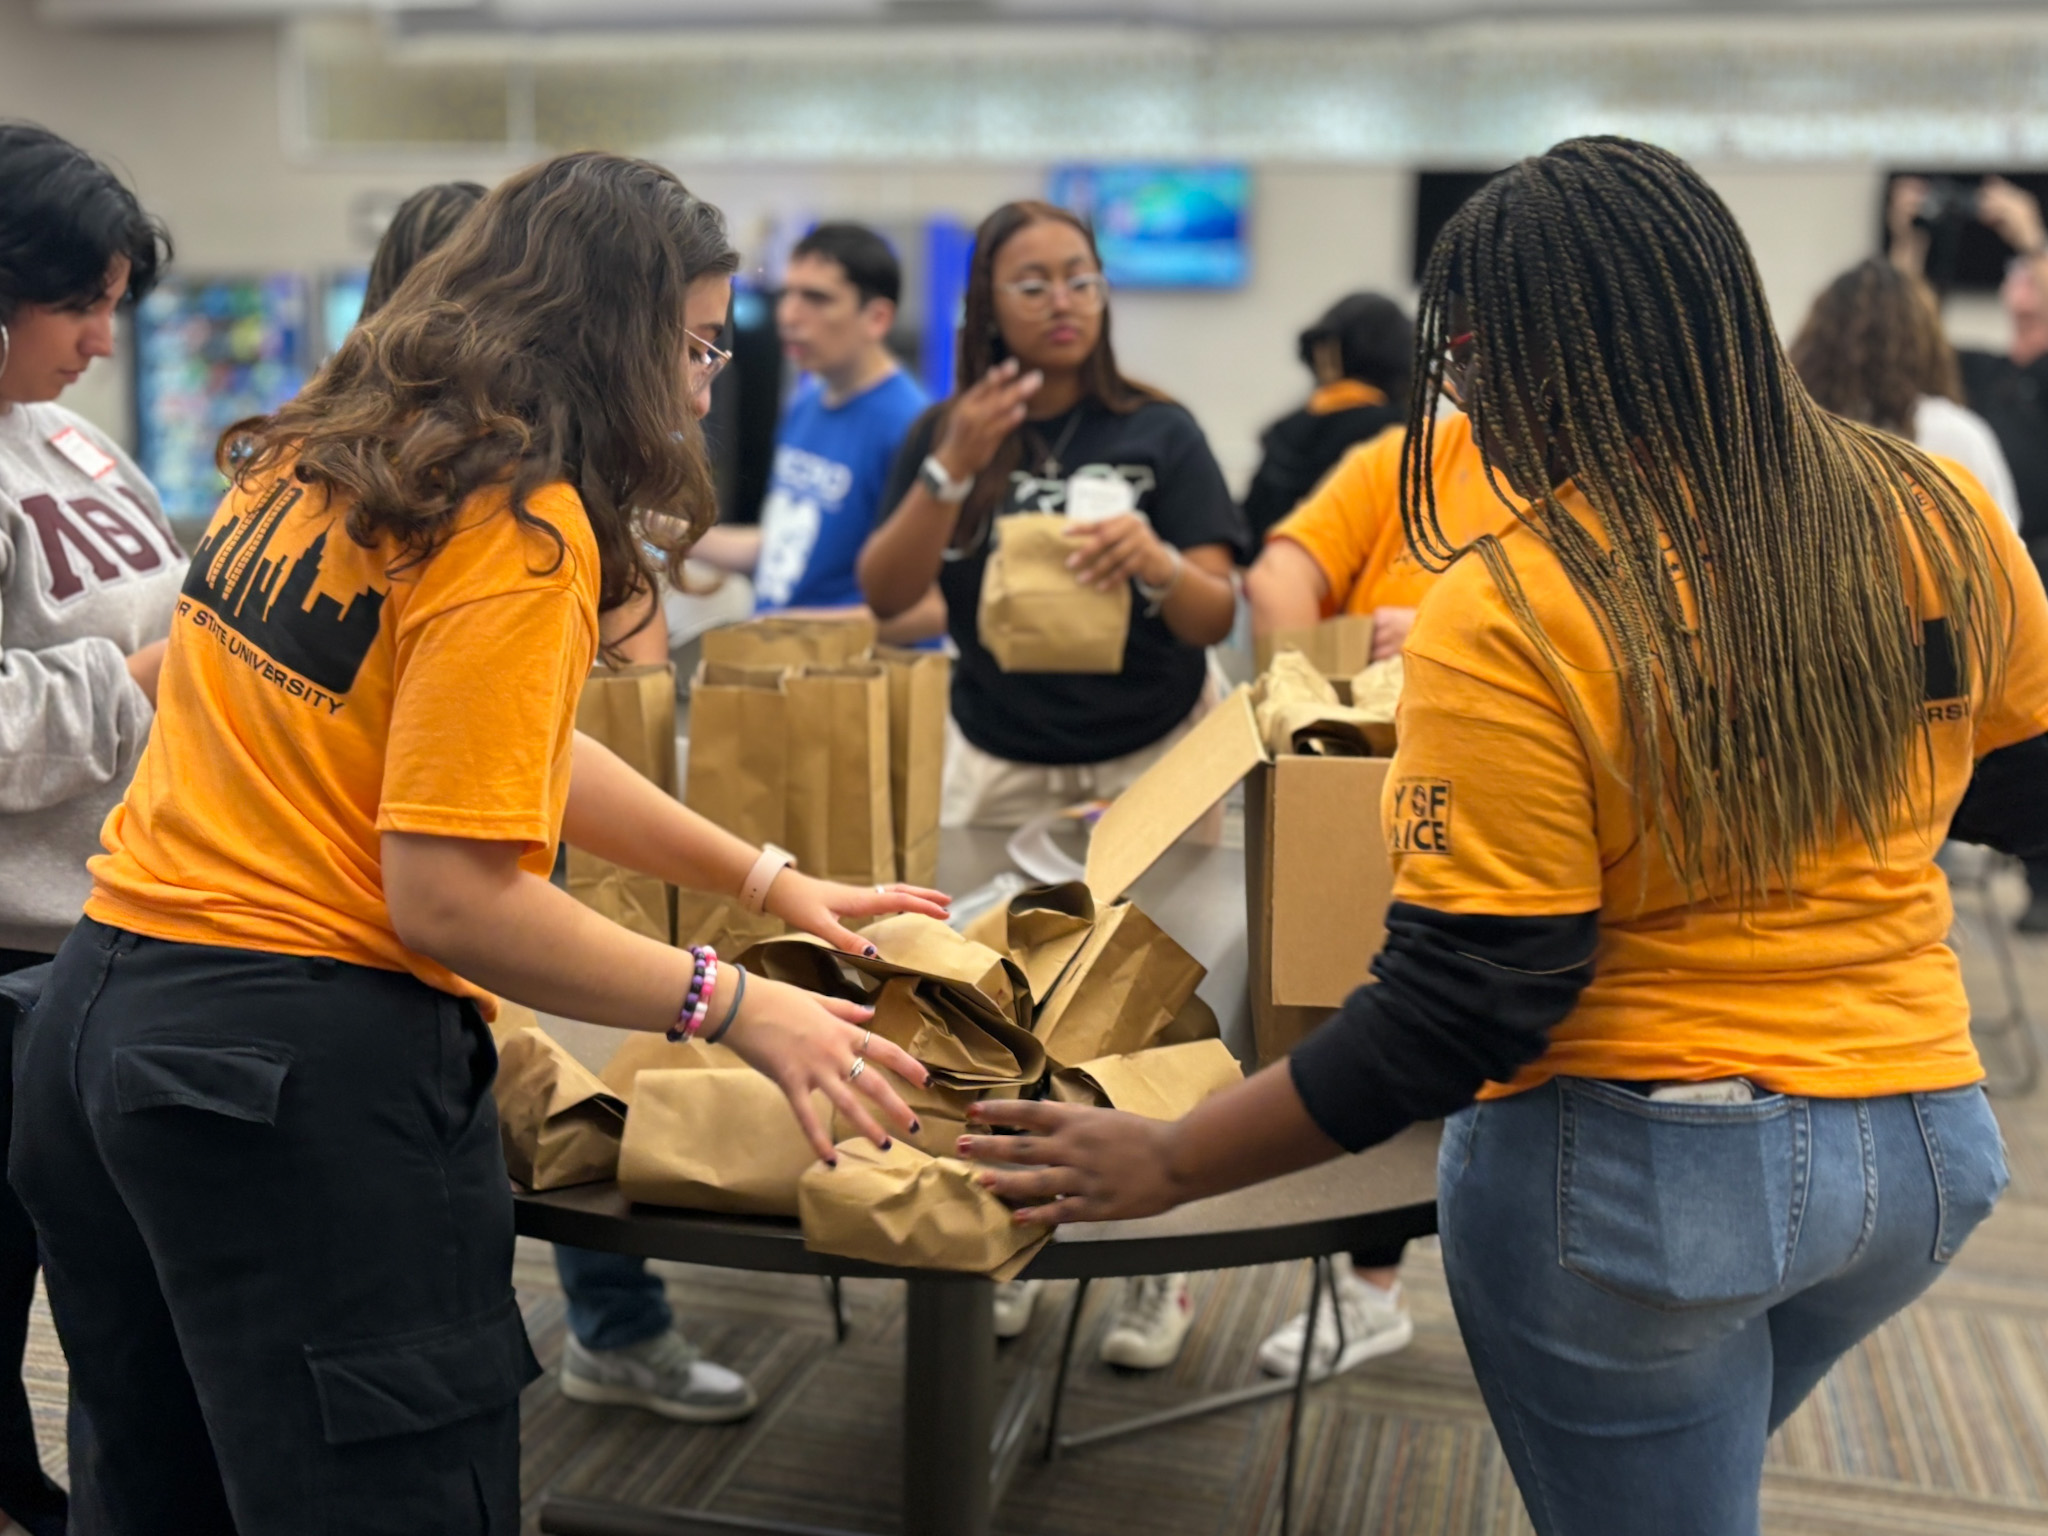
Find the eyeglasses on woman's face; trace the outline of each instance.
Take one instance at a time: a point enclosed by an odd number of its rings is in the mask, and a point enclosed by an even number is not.
[[[1060,278],[1029,277],[999,285],[1001,291],[1009,296],[1024,315],[1034,318],[1051,313],[1059,296],[1064,295],[1069,305],[1077,312],[1092,313],[1101,310],[1106,304],[1109,284],[1105,276],[1098,272],[1083,272]]]
[[[693,389],[707,388],[732,360],[732,353],[722,349],[698,336],[693,332],[686,330],[686,357]]]

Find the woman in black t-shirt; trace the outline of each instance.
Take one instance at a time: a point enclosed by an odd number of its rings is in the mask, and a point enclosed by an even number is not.
[[[867,601],[884,619],[908,609],[937,582],[960,655],[951,696],[957,735],[948,752],[945,819],[949,825],[1017,825],[1043,810],[1121,791],[1163,749],[1201,704],[1206,677],[1205,648],[1228,635],[1236,611],[1232,570],[1244,540],[1241,519],[1198,425],[1182,406],[1121,376],[1111,347],[1106,285],[1092,237],[1078,217],[1048,204],[1022,201],[998,208],[978,230],[966,297],[955,395],[920,418],[899,453],[884,504],[895,509],[863,549],[858,572]],[[1130,510],[1073,527],[1075,579],[1104,588],[1131,581],[1136,588],[1123,670],[1115,675],[1004,673],[978,640],[977,611],[993,521],[1008,512],[1068,510],[1068,486],[1076,480],[1104,482]]]

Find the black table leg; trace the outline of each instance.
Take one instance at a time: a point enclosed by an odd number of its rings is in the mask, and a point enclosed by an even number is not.
[[[903,1460],[903,1536],[987,1536],[991,1528],[991,1441],[994,1419],[995,1344],[993,1322],[993,1282],[979,1277],[937,1276],[908,1281]]]

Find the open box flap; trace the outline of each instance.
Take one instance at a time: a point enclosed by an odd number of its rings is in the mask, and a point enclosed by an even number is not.
[[[1086,864],[1086,881],[1100,909],[1110,906],[1163,854],[1265,756],[1250,701],[1251,689],[1240,685],[1117,798],[1097,822],[1091,836]]]

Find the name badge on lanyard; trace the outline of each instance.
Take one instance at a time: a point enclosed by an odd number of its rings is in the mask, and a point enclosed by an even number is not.
[[[81,471],[94,480],[102,479],[116,468],[116,461],[102,450],[74,426],[67,426],[49,437],[50,445]]]
[[[1065,508],[1068,519],[1081,523],[1097,522],[1136,511],[1136,493],[1129,480],[1119,473],[1084,472],[1072,476],[1067,482]]]

